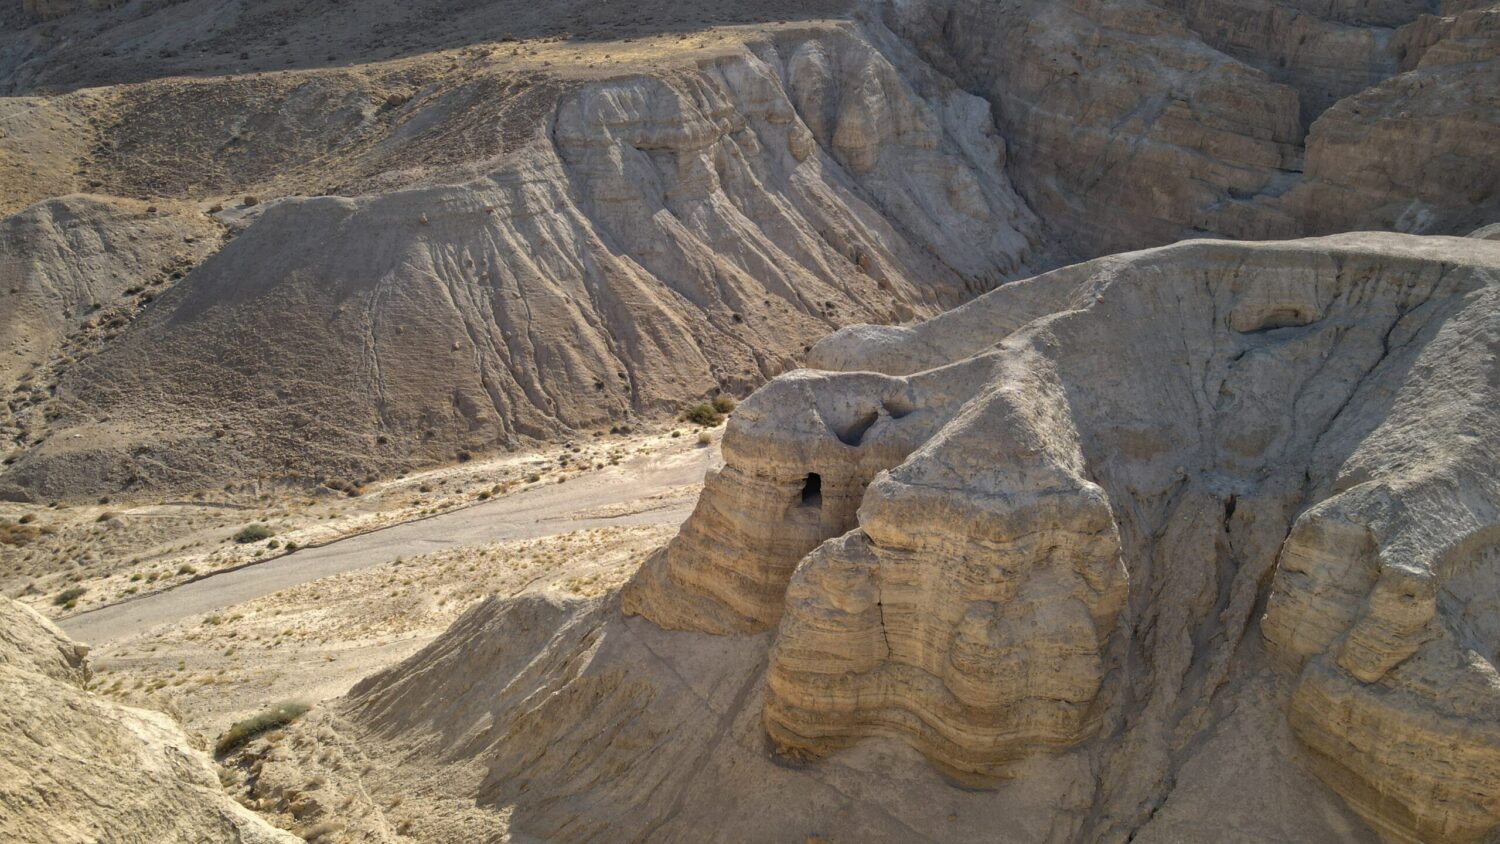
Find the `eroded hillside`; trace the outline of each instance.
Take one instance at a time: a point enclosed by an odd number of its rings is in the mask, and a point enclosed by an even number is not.
[[[1310,9],[1275,2],[1236,12],[1212,4],[891,2],[843,5],[642,4],[386,6],[262,6],[235,16],[195,0],[157,6],[38,3],[5,11],[16,27],[0,39],[6,208],[76,191],[145,201],[192,242],[171,273],[198,265],[165,295],[153,294],[77,366],[22,349],[4,424],[11,450],[0,490],[30,500],[213,487],[247,478],[299,487],[323,478],[378,475],[620,422],[656,419],[714,392],[741,392],[794,365],[819,336],[844,324],[924,318],[1017,276],[1083,257],[1207,234],[1256,239],[1364,228],[1463,234],[1494,216],[1496,27],[1491,8],[1408,4]],[[41,300],[84,260],[59,252],[21,276],[9,295]],[[78,336],[97,315],[62,301],[14,332]],[[15,222],[5,265],[35,263],[47,248]]]
[[[789,373],[759,390],[731,419],[718,469],[680,533],[618,594],[579,603],[538,596],[483,602],[407,663],[371,677],[299,734],[312,747],[340,749],[314,768],[357,808],[329,812],[371,841],[391,838],[378,806],[394,793],[421,801],[407,834],[428,841],[460,835],[537,839],[742,840],[822,836],[832,840],[964,840],[994,834],[1025,841],[1323,840],[1484,841],[1500,821],[1493,785],[1500,773],[1493,570],[1497,519],[1495,354],[1500,245],[1477,239],[1359,235],[1268,244],[1192,243],[1099,260],[1005,287],[929,323],[835,334],[813,354],[829,370]],[[251,788],[268,806],[314,762],[285,745],[253,749],[261,774]]]

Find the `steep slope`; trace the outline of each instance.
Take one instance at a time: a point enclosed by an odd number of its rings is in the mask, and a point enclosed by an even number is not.
[[[1039,246],[1035,222],[1003,176],[1004,146],[993,134],[985,103],[930,75],[905,76],[849,27],[794,31],[673,78],[631,77],[583,85],[564,98],[543,130],[477,182],[355,199],[288,200],[266,208],[233,242],[152,307],[126,335],[63,380],[51,439],[21,455],[8,477],[13,493],[54,496],[137,488],[193,488],[244,476],[361,475],[614,422],[638,414],[660,415],[719,390],[740,391],[782,370],[829,328],[854,320],[899,321],[957,303],[1019,269]]]
[[[207,756],[192,747],[180,728],[164,714],[121,706],[79,688],[87,677],[82,647],[71,642],[57,628],[31,610],[0,597],[0,837],[13,842],[82,842],[103,840],[125,842],[206,841],[289,844],[300,839],[273,828],[225,795]]]
[[[934,320],[905,328],[849,328],[818,345],[811,358],[849,371],[798,371],[777,378],[740,405],[693,517],[616,598],[571,606],[538,596],[482,604],[409,662],[369,679],[305,735],[360,751],[340,765],[348,793],[407,793],[422,782],[416,838],[506,834],[516,839],[646,837],[656,840],[945,839],[995,833],[1026,841],[1323,840],[1483,841],[1500,824],[1497,645],[1487,617],[1500,592],[1493,568],[1500,492],[1495,482],[1500,245],[1481,239],[1348,235],[1282,243],[1195,242],[1095,261],[1004,287]],[[275,750],[267,790],[310,754]],[[885,360],[916,362],[883,374]]]
[[[1500,205],[1494,175],[1500,168],[1500,150],[1492,139],[1500,118],[1500,20],[1493,3],[1455,4],[1440,17],[1425,3],[1146,2],[933,0],[887,4],[886,19],[944,73],[989,100],[1012,153],[1011,171],[1023,196],[1076,254],[1089,257],[1208,234],[1244,238],[1291,237],[1365,228],[1458,235],[1494,218]]]
[[[188,208],[161,209],[140,202],[71,195],[40,203],[0,223],[0,290],[0,337],[5,341],[0,356],[0,386],[9,400],[0,409],[0,430],[11,440],[26,443],[37,429],[44,429],[56,385],[79,359],[90,356],[125,329],[139,312],[221,243],[221,226]]]

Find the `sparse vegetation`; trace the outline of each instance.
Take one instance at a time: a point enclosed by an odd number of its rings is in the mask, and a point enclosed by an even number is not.
[[[256,523],[244,527],[232,537],[235,542],[241,544],[248,544],[268,539],[274,536],[274,531],[265,524]]]
[[[69,609],[76,607],[79,598],[87,592],[86,587],[76,586],[65,589],[57,594],[53,599],[53,604]]]
[[[687,408],[682,415],[683,420],[698,425],[706,427],[713,427],[722,423],[724,418],[722,414],[717,411],[711,403],[700,403]]]
[[[29,524],[0,524],[0,544],[18,547],[28,544],[38,538],[42,532],[36,526]]]
[[[310,709],[309,704],[299,701],[284,701],[270,706],[256,715],[233,724],[216,742],[215,753],[221,756],[238,748],[257,736],[269,731],[282,728],[294,722]]]
[[[732,397],[726,394],[720,394],[713,399],[712,406],[715,411],[726,416],[734,411],[737,406],[737,401]]]

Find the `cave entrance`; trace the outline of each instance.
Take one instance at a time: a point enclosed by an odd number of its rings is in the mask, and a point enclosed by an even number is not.
[[[817,473],[809,473],[805,480],[801,491],[800,506],[807,507],[821,507],[821,476]]]

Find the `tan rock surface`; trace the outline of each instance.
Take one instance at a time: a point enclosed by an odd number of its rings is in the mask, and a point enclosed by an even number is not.
[[[1492,558],[1500,493],[1494,482],[1496,301],[1500,248],[1485,240],[1365,234],[1257,245],[1203,241],[1107,258],[1006,286],[934,320],[903,328],[851,327],[821,344],[812,357],[849,369],[782,375],[740,405],[693,517],[616,599],[569,605],[539,596],[482,604],[412,660],[373,678],[265,758],[260,789],[296,781],[319,748],[340,747],[344,761],[323,770],[346,792],[373,794],[369,836],[554,838],[950,840],[995,833],[1023,841],[1342,840],[1483,841],[1500,823],[1493,784],[1500,777]],[[872,372],[904,348],[926,366],[908,375]]]
[[[0,598],[0,837],[13,842],[79,842],[94,841],[147,842],[203,840],[265,844],[300,840],[272,827],[224,794],[208,756],[193,747],[178,725],[162,713],[122,706],[83,690],[82,652],[49,622],[8,599]]]
[[[867,733],[905,736],[937,763],[970,773],[1007,775],[1008,760],[1081,742],[1111,723],[1135,724],[1114,759],[1140,755],[1162,721],[1189,736],[1201,726],[1209,701],[1230,677],[1256,664],[1253,609],[1270,588],[1264,631],[1271,661],[1292,662],[1294,733],[1320,757],[1312,767],[1374,825],[1395,836],[1477,841],[1500,821],[1500,805],[1488,800],[1500,750],[1488,719],[1500,702],[1492,644],[1473,626],[1497,588],[1476,572],[1493,553],[1497,491],[1484,463],[1493,448],[1494,249],[1463,240],[1350,236],[1277,245],[1188,244],[1100,262],[1010,287],[873,347],[877,361],[905,341],[921,356],[951,324],[1027,302],[1026,286],[1070,283],[1093,300],[1010,332],[1004,323],[971,343],[998,342],[987,383],[944,427],[864,491],[854,530],[776,572],[791,572],[768,674],[766,726],[774,741],[798,752],[823,753]],[[711,618],[694,588],[718,561],[754,567],[762,549],[719,535],[714,555],[702,555],[697,514],[631,589],[652,592],[626,607],[680,626],[676,600]],[[802,406],[776,398],[784,378],[747,401],[726,437],[724,475],[755,469],[737,456],[744,436],[765,465],[770,431],[799,431]],[[866,375],[799,376],[826,403],[882,402]],[[873,331],[861,328],[825,340],[816,356],[863,370],[857,351]],[[783,450],[780,474],[830,471],[806,448]],[[739,510],[723,480],[708,483],[698,514]],[[717,613],[735,620],[744,614],[732,596]],[[860,444],[846,442],[845,465],[857,465]],[[940,369],[905,377],[908,384],[935,377]]]

